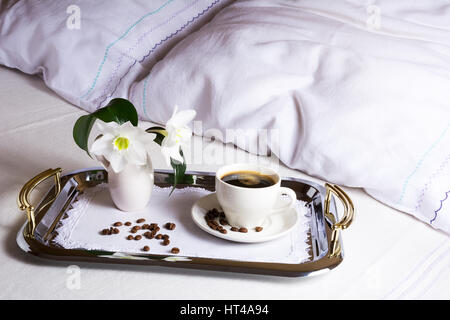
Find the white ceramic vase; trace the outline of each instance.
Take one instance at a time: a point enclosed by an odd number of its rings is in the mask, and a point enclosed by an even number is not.
[[[109,163],[104,157],[97,157],[108,172],[108,186],[112,200],[117,208],[123,211],[136,211],[144,209],[147,205],[150,199],[154,183],[154,170],[149,156],[148,161],[146,165],[139,166],[131,164],[127,164],[125,168],[118,173],[114,172]]]

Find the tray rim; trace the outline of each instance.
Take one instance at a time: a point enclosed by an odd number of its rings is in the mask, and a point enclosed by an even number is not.
[[[37,256],[53,260],[78,261],[136,264],[210,270],[283,276],[292,277],[302,277],[321,274],[337,267],[343,260],[344,256],[341,236],[337,240],[341,248],[339,254],[332,256],[326,254],[317,260],[304,262],[296,264],[286,263],[253,262],[224,259],[148,254],[132,254],[116,252],[74,249],[64,249],[47,246],[29,235],[26,230],[29,222],[27,220],[19,230],[16,239],[17,244],[22,251]],[[315,182],[299,178],[289,177],[282,177],[282,181],[292,181],[308,185],[319,191],[323,201],[326,188]],[[100,166],[76,170],[60,176],[66,179],[65,183],[78,174],[93,171],[106,171]],[[329,249],[333,231],[331,223],[324,216],[324,223]],[[210,176],[214,176],[215,172],[207,171],[186,171],[186,174]],[[330,212],[337,221],[335,200],[332,196],[330,203]],[[155,173],[170,174],[171,170],[155,170]],[[41,202],[48,198],[53,188],[52,186]],[[45,209],[43,216],[47,213],[49,208]]]

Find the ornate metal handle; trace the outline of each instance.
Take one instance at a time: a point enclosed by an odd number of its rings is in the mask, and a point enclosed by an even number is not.
[[[333,223],[332,227],[331,244],[328,256],[331,258],[337,256],[341,251],[340,241],[339,238],[340,234],[340,230],[345,229],[350,225],[353,220],[354,216],[354,206],[352,201],[350,198],[339,186],[326,183],[325,185],[326,189],[325,208],[325,214]],[[341,201],[344,207],[344,214],[342,218],[339,222],[336,222],[334,216],[330,212],[330,206],[331,196],[332,192]]]
[[[34,212],[35,208],[30,202],[29,197],[30,194],[38,184],[47,179],[54,176],[55,180],[55,193],[54,197],[50,199],[45,203],[41,204],[41,209],[47,206],[54,201],[59,194],[61,190],[60,179],[61,168],[54,169],[49,169],[37,175],[27,182],[22,188],[19,193],[17,201],[20,210],[26,210],[26,212],[29,224],[28,225],[28,235],[33,237],[36,225]]]

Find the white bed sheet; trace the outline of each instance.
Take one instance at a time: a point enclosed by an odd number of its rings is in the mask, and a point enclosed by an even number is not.
[[[356,208],[356,220],[343,234],[345,257],[343,263],[330,272],[315,277],[299,278],[289,278],[155,267],[98,264],[92,263],[58,262],[35,257],[22,252],[16,244],[16,234],[25,221],[25,215],[17,209],[16,198],[19,190],[27,180],[36,174],[51,167],[62,167],[65,172],[99,165],[74,145],[71,132],[74,121],[85,112],[64,101],[46,88],[40,79],[0,67],[0,88],[2,123],[0,145],[0,259],[0,298],[5,299],[227,299],[379,299],[387,298],[440,299],[450,299],[450,237],[418,221],[414,218],[384,205],[371,198],[360,189],[344,188],[354,201]],[[80,269],[80,289],[72,289],[66,284],[70,279],[70,265],[77,265]],[[310,179],[317,182],[321,181],[280,165],[280,175]],[[214,159],[213,151],[223,147],[218,141],[204,145],[205,158]],[[209,164],[190,164],[188,170],[216,170],[221,163]],[[163,158],[158,155],[155,146],[154,168],[166,168]],[[227,147],[235,155],[254,157],[242,151]],[[38,187],[35,197],[39,197],[48,186]]]

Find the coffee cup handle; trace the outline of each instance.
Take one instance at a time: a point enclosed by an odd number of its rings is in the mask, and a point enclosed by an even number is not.
[[[280,187],[279,192],[279,196],[286,195],[290,198],[290,202],[281,206],[273,208],[272,213],[277,213],[282,212],[294,206],[295,202],[297,199],[296,193],[291,189],[286,187]]]

